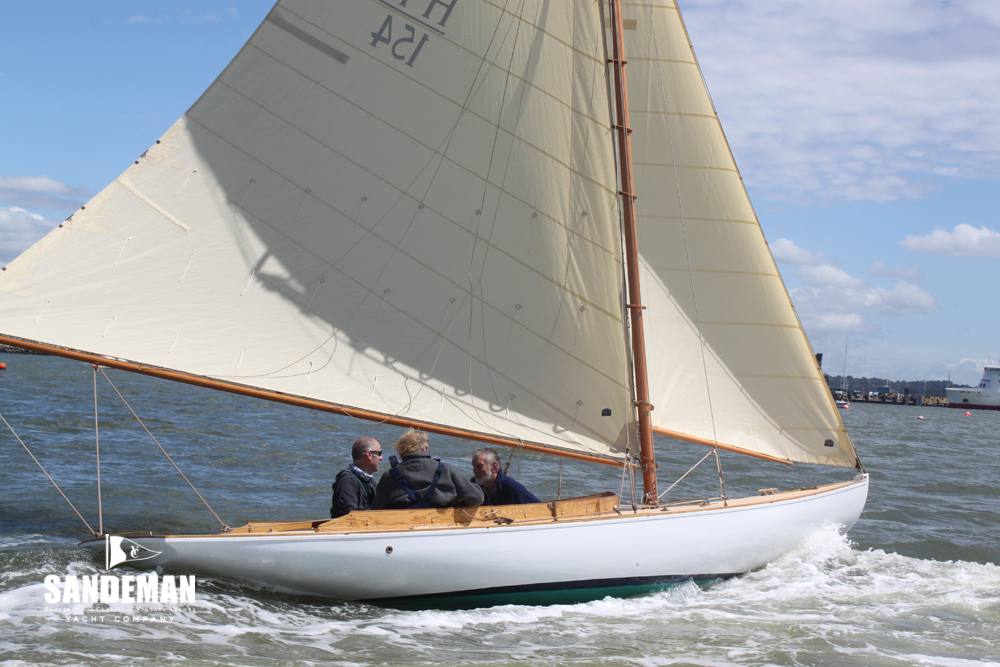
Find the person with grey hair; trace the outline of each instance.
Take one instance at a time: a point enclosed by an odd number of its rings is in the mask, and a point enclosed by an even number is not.
[[[331,518],[337,518],[358,510],[369,510],[375,494],[376,484],[372,474],[378,470],[382,454],[381,445],[375,438],[361,437],[354,442],[352,448],[352,462],[348,468],[339,472],[333,484],[333,496],[331,510]]]
[[[397,509],[459,506],[466,507],[477,507],[483,503],[483,493],[481,489],[453,470],[450,465],[430,456],[427,433],[410,429],[397,442],[395,447],[402,460],[397,462],[395,455],[390,458],[390,470],[380,478],[371,507],[375,509]]]
[[[484,505],[507,505],[540,503],[541,501],[516,480],[509,477],[500,469],[500,459],[498,453],[490,447],[477,449],[473,455],[472,463],[474,475],[472,480],[482,488],[485,496]]]

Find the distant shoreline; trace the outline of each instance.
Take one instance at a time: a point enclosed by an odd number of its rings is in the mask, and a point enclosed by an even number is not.
[[[46,353],[2,344],[0,344],[0,354],[22,354],[43,355]]]

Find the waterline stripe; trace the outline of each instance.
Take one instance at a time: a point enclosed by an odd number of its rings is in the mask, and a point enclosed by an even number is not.
[[[363,602],[380,606],[402,609],[466,609],[510,604],[533,605],[572,604],[600,599],[610,596],[622,598],[651,594],[690,581],[700,585],[737,576],[737,572],[714,574],[669,575],[555,582],[486,588],[435,594],[363,600]]]

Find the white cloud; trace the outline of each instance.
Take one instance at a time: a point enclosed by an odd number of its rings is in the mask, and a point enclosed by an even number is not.
[[[882,262],[876,261],[867,270],[868,275],[875,277],[894,277],[916,282],[922,280],[924,275],[919,266],[915,266],[908,268],[897,266],[890,268]]]
[[[930,2],[926,0],[842,0],[833,3],[810,0],[681,0],[680,4],[713,97],[748,186],[770,199],[800,202],[888,201],[918,196],[934,188],[934,181],[941,176],[986,179],[1000,179],[1000,126],[994,120],[1000,112],[1000,15],[998,3],[985,0]]]
[[[971,225],[963,223],[956,225],[952,233],[939,229],[925,236],[920,237],[909,235],[900,243],[903,247],[918,252],[944,254],[959,257],[1000,257],[1000,233],[984,226],[978,229]]]
[[[824,312],[844,312],[860,310],[866,310],[885,315],[899,315],[929,312],[937,307],[933,295],[916,285],[900,280],[890,289],[879,287],[863,286],[850,288],[835,286],[797,288],[790,291],[797,308],[809,314],[818,314]]]
[[[865,280],[852,276],[845,271],[830,264],[823,264],[816,266],[800,266],[796,275],[809,285],[818,286],[830,286],[848,288],[861,288],[867,284]]]
[[[834,285],[801,287],[790,290],[790,295],[806,332],[814,346],[825,343],[842,344],[844,334],[871,336],[879,331],[878,318],[887,316],[892,317],[914,314],[925,314],[938,308],[934,296],[920,287],[904,281],[897,282],[891,289],[869,286],[862,280],[860,285]]]
[[[802,265],[817,264],[824,261],[824,257],[822,253],[810,251],[799,247],[792,241],[786,238],[782,238],[770,244],[770,248],[773,256],[776,261],[795,265]]]
[[[848,334],[871,336],[879,331],[878,318],[925,313],[937,309],[936,300],[931,293],[906,280],[898,280],[891,289],[871,286],[868,281],[824,260],[825,254],[798,247],[792,240],[782,238],[770,246],[776,260],[797,266],[792,276],[805,285],[789,290],[797,313],[810,339],[814,344],[833,342],[832,336],[841,340]],[[890,270],[884,263],[876,262],[868,270],[870,275],[882,277],[891,276],[915,279],[920,277],[919,267],[904,269],[897,266]]]
[[[240,17],[239,10],[235,7],[227,7],[222,14],[216,13],[197,14],[188,9],[179,9],[172,13],[159,16],[154,18],[144,15],[135,15],[126,20],[130,23],[151,23],[172,25],[176,23],[183,25],[194,23],[212,22],[217,23],[226,18],[233,18],[237,19]]]
[[[5,265],[29,247],[52,229],[57,223],[18,207],[4,208],[0,207],[0,264]]]
[[[0,175],[0,200],[14,207],[21,207],[64,210],[76,210],[91,195],[87,188],[73,187],[44,176]]]
[[[801,248],[789,239],[781,238],[770,245],[772,254],[776,261],[797,266],[794,276],[809,285],[817,287],[829,286],[847,288],[860,288],[868,285],[865,280],[852,276],[847,272],[826,261],[823,253]]]
[[[867,288],[860,297],[865,307],[880,313],[890,315],[899,315],[919,313],[926,313],[936,308],[935,298],[930,293],[916,285],[903,281],[898,281],[891,290],[879,287]]]
[[[0,175],[0,189],[15,189],[33,192],[46,192],[56,194],[74,196],[87,193],[84,188],[74,188],[53,179],[43,176]]]
[[[859,313],[853,313],[828,312],[814,314],[810,319],[810,329],[820,332],[824,335],[837,334],[858,333],[872,328]]]

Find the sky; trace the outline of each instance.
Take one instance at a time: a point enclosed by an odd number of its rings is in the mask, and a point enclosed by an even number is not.
[[[679,0],[706,81],[765,234],[813,348],[824,354],[823,371],[838,376],[846,366],[848,375],[977,384],[984,363],[1000,359],[1000,51],[1000,0]],[[104,0],[100,2],[0,0],[0,265],[9,262],[116,177],[189,108],[227,64],[271,8],[271,0],[185,1]]]

